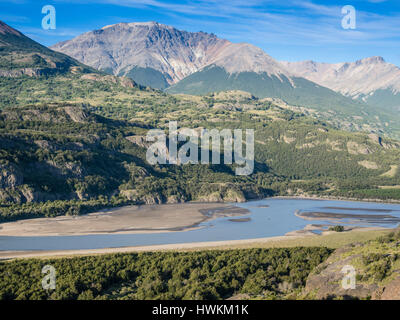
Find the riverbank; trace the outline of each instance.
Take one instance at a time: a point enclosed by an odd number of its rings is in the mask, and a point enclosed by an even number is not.
[[[53,218],[45,218],[29,219],[10,222],[0,224],[0,236],[71,236],[101,234],[135,234],[185,231],[197,229],[201,223],[210,220],[221,217],[233,217],[240,216],[251,213],[246,209],[227,204],[215,203],[183,203],[181,204],[170,204],[135,206],[129,206],[97,212],[79,216],[61,216]]]
[[[328,231],[324,232],[320,235],[309,233],[305,234],[293,233],[283,236],[254,239],[238,240],[206,242],[185,243],[160,245],[112,248],[86,250],[64,250],[42,251],[0,251],[0,260],[18,259],[27,258],[61,258],[77,256],[88,256],[106,254],[143,252],[154,251],[190,251],[213,250],[247,249],[252,248],[279,248],[302,247],[316,247],[321,246],[335,249],[354,242],[363,242],[375,239],[393,231],[393,229],[373,228],[362,228],[344,232],[339,232]]]

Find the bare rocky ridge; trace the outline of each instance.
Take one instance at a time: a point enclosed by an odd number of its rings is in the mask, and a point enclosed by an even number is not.
[[[4,35],[7,34],[12,34],[16,36],[22,36],[22,34],[18,31],[12,28],[6,24],[4,22],[0,21],[0,33]]]
[[[244,43],[235,44],[231,42],[231,44],[222,49],[215,58],[211,60],[211,63],[224,68],[229,74],[244,72],[254,72],[259,73],[266,72],[269,76],[276,75],[279,79],[282,74],[288,77],[292,76],[282,65],[259,48],[250,44]]]

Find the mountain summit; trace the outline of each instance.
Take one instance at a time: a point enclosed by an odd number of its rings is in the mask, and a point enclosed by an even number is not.
[[[72,40],[53,45],[52,49],[65,53],[88,65],[113,74],[129,77],[141,84],[160,88],[164,88],[177,82],[208,64],[220,51],[230,45],[229,41],[219,39],[215,35],[202,32],[193,33],[179,30],[175,28],[154,22],[147,22],[143,23],[121,23],[104,27],[101,29],[85,33]]]

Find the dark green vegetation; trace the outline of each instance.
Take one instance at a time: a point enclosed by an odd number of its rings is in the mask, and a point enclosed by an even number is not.
[[[147,131],[146,127],[130,122],[107,119],[83,110],[75,106],[55,104],[43,106],[7,108],[0,113],[0,175],[1,221],[45,215],[78,214],[104,207],[129,203],[150,203],[177,202],[189,200],[198,200],[212,196],[216,200],[237,201],[251,197],[268,195],[268,190],[257,184],[254,178],[234,176],[232,169],[227,166],[198,165],[174,166],[151,166],[145,160],[146,142],[139,139]]]
[[[343,226],[339,225],[335,225],[337,226],[330,227],[329,230],[329,231],[342,232],[345,230]]]
[[[301,290],[310,271],[326,259],[332,251],[325,248],[292,248],[290,249],[256,249],[194,252],[160,252],[132,254],[120,254],[46,260],[29,259],[0,262],[0,299],[178,299],[223,299],[239,293],[247,294],[252,297],[258,296],[271,299],[284,297]],[[41,282],[44,276],[41,271],[45,265],[52,265],[56,271],[56,290],[42,290]]]
[[[166,89],[169,85],[165,75],[159,71],[152,68],[144,68],[136,66],[127,72],[123,70],[119,73],[120,76],[124,76],[129,78],[133,80],[140,85],[157,89]]]

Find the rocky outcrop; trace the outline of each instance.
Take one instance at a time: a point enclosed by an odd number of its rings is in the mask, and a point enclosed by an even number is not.
[[[163,203],[163,199],[162,198],[159,194],[147,194],[149,195],[145,195],[143,198],[144,203],[148,205],[158,204],[162,204]]]
[[[378,289],[378,285],[374,284],[361,284],[356,282],[356,287],[353,289],[345,289],[342,285],[342,281],[345,275],[342,271],[345,266],[352,265],[353,260],[360,257],[359,256],[351,255],[343,259],[339,258],[347,251],[351,251],[352,245],[339,249],[324,262],[315,269],[309,276],[306,283],[304,294],[307,297],[320,300],[323,299],[335,299],[339,298],[344,299],[365,299],[372,296],[373,293]]]
[[[185,197],[181,195],[169,195],[167,199],[167,203],[171,204],[182,203],[186,201]]]
[[[122,190],[121,189],[120,194],[126,198],[131,201],[136,201],[138,198],[138,194],[137,190],[133,189],[128,189],[130,190]]]
[[[53,68],[20,68],[18,69],[0,69],[0,77],[9,77],[14,78],[23,76],[36,77],[42,76],[45,75],[53,74],[57,72],[57,69]]]
[[[21,108],[20,107],[8,108],[0,111],[0,116],[6,121],[38,121],[59,123],[72,121],[82,123],[89,122],[89,117],[88,113],[84,110],[82,106],[76,105],[68,105],[63,107],[53,108],[48,108],[48,106],[36,106]]]
[[[223,197],[224,202],[235,202],[239,203],[247,201],[246,200],[245,196],[242,191],[232,189],[228,189],[225,193]]]
[[[14,188],[18,186],[23,184],[23,176],[15,166],[10,164],[4,164],[0,163],[0,188],[4,189],[9,188]]]
[[[40,191],[35,190],[32,186],[24,185],[20,185],[19,187],[13,188],[4,189],[0,188],[0,201],[11,203],[15,203],[20,204],[24,203],[39,202],[53,201],[63,199],[61,200],[77,199],[78,197],[74,194],[66,194],[48,193]]]
[[[362,145],[357,143],[353,141],[349,141],[347,144],[347,149],[349,153],[355,155],[362,154],[366,155],[371,153],[371,152],[370,148],[366,145]]]
[[[212,193],[203,194],[198,196],[197,201],[208,202],[238,202],[238,203],[247,201],[246,200],[246,198],[243,192],[235,189],[225,189],[225,190],[210,192]]]
[[[358,164],[368,169],[372,169],[374,170],[379,169],[379,167],[376,162],[365,160],[363,161],[359,161]]]
[[[214,192],[207,195],[201,195],[197,200],[197,201],[204,202],[223,202],[223,198],[220,192]]]
[[[78,107],[65,107],[64,109],[65,113],[69,116],[72,121],[80,123],[84,123],[87,122],[88,115],[85,111]]]
[[[327,260],[315,268],[311,274],[307,278],[305,289],[303,290],[302,297],[308,299],[362,299],[385,300],[400,300],[400,281],[398,261],[399,236],[392,233],[391,239],[389,235],[368,242],[351,244],[336,250]],[[354,288],[342,284],[350,284],[346,279],[346,275],[349,275],[350,267],[354,272]]]
[[[375,300],[400,300],[400,277],[397,278],[391,281],[382,288],[378,290],[372,295],[372,299]]]
[[[35,140],[34,143],[40,148],[45,150],[52,151],[57,150],[57,148],[54,144],[49,142],[50,141],[44,140]]]
[[[146,140],[146,136],[127,136],[126,139],[132,143],[133,143],[139,146],[144,148],[148,148],[153,142],[149,142]]]

